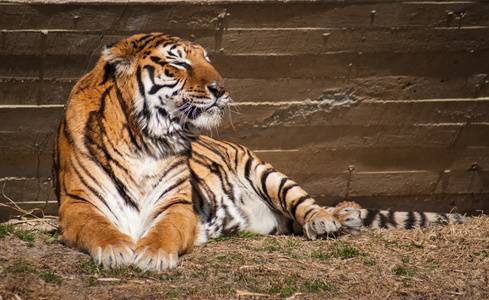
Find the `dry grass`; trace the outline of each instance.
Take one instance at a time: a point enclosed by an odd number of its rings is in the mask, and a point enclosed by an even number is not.
[[[320,299],[328,298],[343,299],[405,299],[489,299],[489,216],[479,216],[462,225],[451,225],[412,230],[388,230],[364,229],[361,236],[344,235],[336,239],[317,241],[306,241],[303,237],[291,236],[259,236],[248,234],[217,240],[196,248],[192,253],[181,258],[177,270],[157,274],[143,273],[133,268],[111,271],[102,269],[94,265],[86,255],[65,247],[57,242],[56,236],[47,229],[38,229],[0,226],[0,279],[0,299],[116,298],[137,299],[171,298],[200,299],[216,298],[235,299],[267,299],[271,298]]]

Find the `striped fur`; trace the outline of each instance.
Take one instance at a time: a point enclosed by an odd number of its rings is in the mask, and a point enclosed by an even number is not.
[[[95,68],[78,82],[71,93],[55,142],[53,174],[56,194],[59,202],[60,227],[60,239],[69,246],[88,252],[96,262],[107,268],[116,268],[133,265],[147,271],[158,271],[176,267],[178,256],[191,251],[194,245],[205,242],[209,239],[244,231],[266,234],[301,232],[310,240],[341,231],[358,233],[363,223],[371,226],[410,227],[431,223],[442,215],[404,213],[372,212],[349,205],[327,208],[321,207],[302,189],[294,182],[242,146],[212,139],[198,134],[199,130],[213,128],[219,124],[230,99],[224,87],[222,78],[211,65],[204,50],[199,46],[164,34],[154,33],[146,35],[137,35],[107,47]]]
[[[449,213],[451,214],[443,213],[421,212],[405,212],[381,210],[360,209],[363,226],[367,227],[388,228],[394,228],[411,229],[421,227],[425,227],[437,224],[458,223],[463,223],[467,218],[457,213]]]

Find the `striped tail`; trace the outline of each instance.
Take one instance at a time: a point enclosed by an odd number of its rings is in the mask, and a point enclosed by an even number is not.
[[[431,226],[431,225],[452,223],[457,224],[463,223],[470,218],[468,218],[458,213],[445,213],[423,212],[407,212],[383,210],[377,210],[365,209],[355,202],[347,201],[338,204],[337,207],[350,206],[360,210],[363,226],[377,228],[399,228],[408,229]]]
[[[425,227],[437,224],[460,223],[464,223],[467,219],[467,218],[458,213],[444,213],[422,212],[407,212],[380,210],[360,209],[362,222],[365,227],[384,228],[398,228],[409,229],[421,227]]]

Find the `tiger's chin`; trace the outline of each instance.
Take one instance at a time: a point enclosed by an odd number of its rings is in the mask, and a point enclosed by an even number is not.
[[[216,128],[220,125],[223,119],[224,111],[221,109],[217,107],[212,107],[207,110],[199,115],[196,119],[192,120],[191,123],[196,129],[201,130],[208,130]]]

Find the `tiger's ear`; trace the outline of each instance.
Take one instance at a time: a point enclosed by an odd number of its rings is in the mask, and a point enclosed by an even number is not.
[[[115,67],[117,73],[124,75],[129,75],[133,73],[137,62],[137,49],[135,49],[132,43],[125,40],[115,44],[106,45],[102,52],[102,57],[107,60],[107,62]]]

